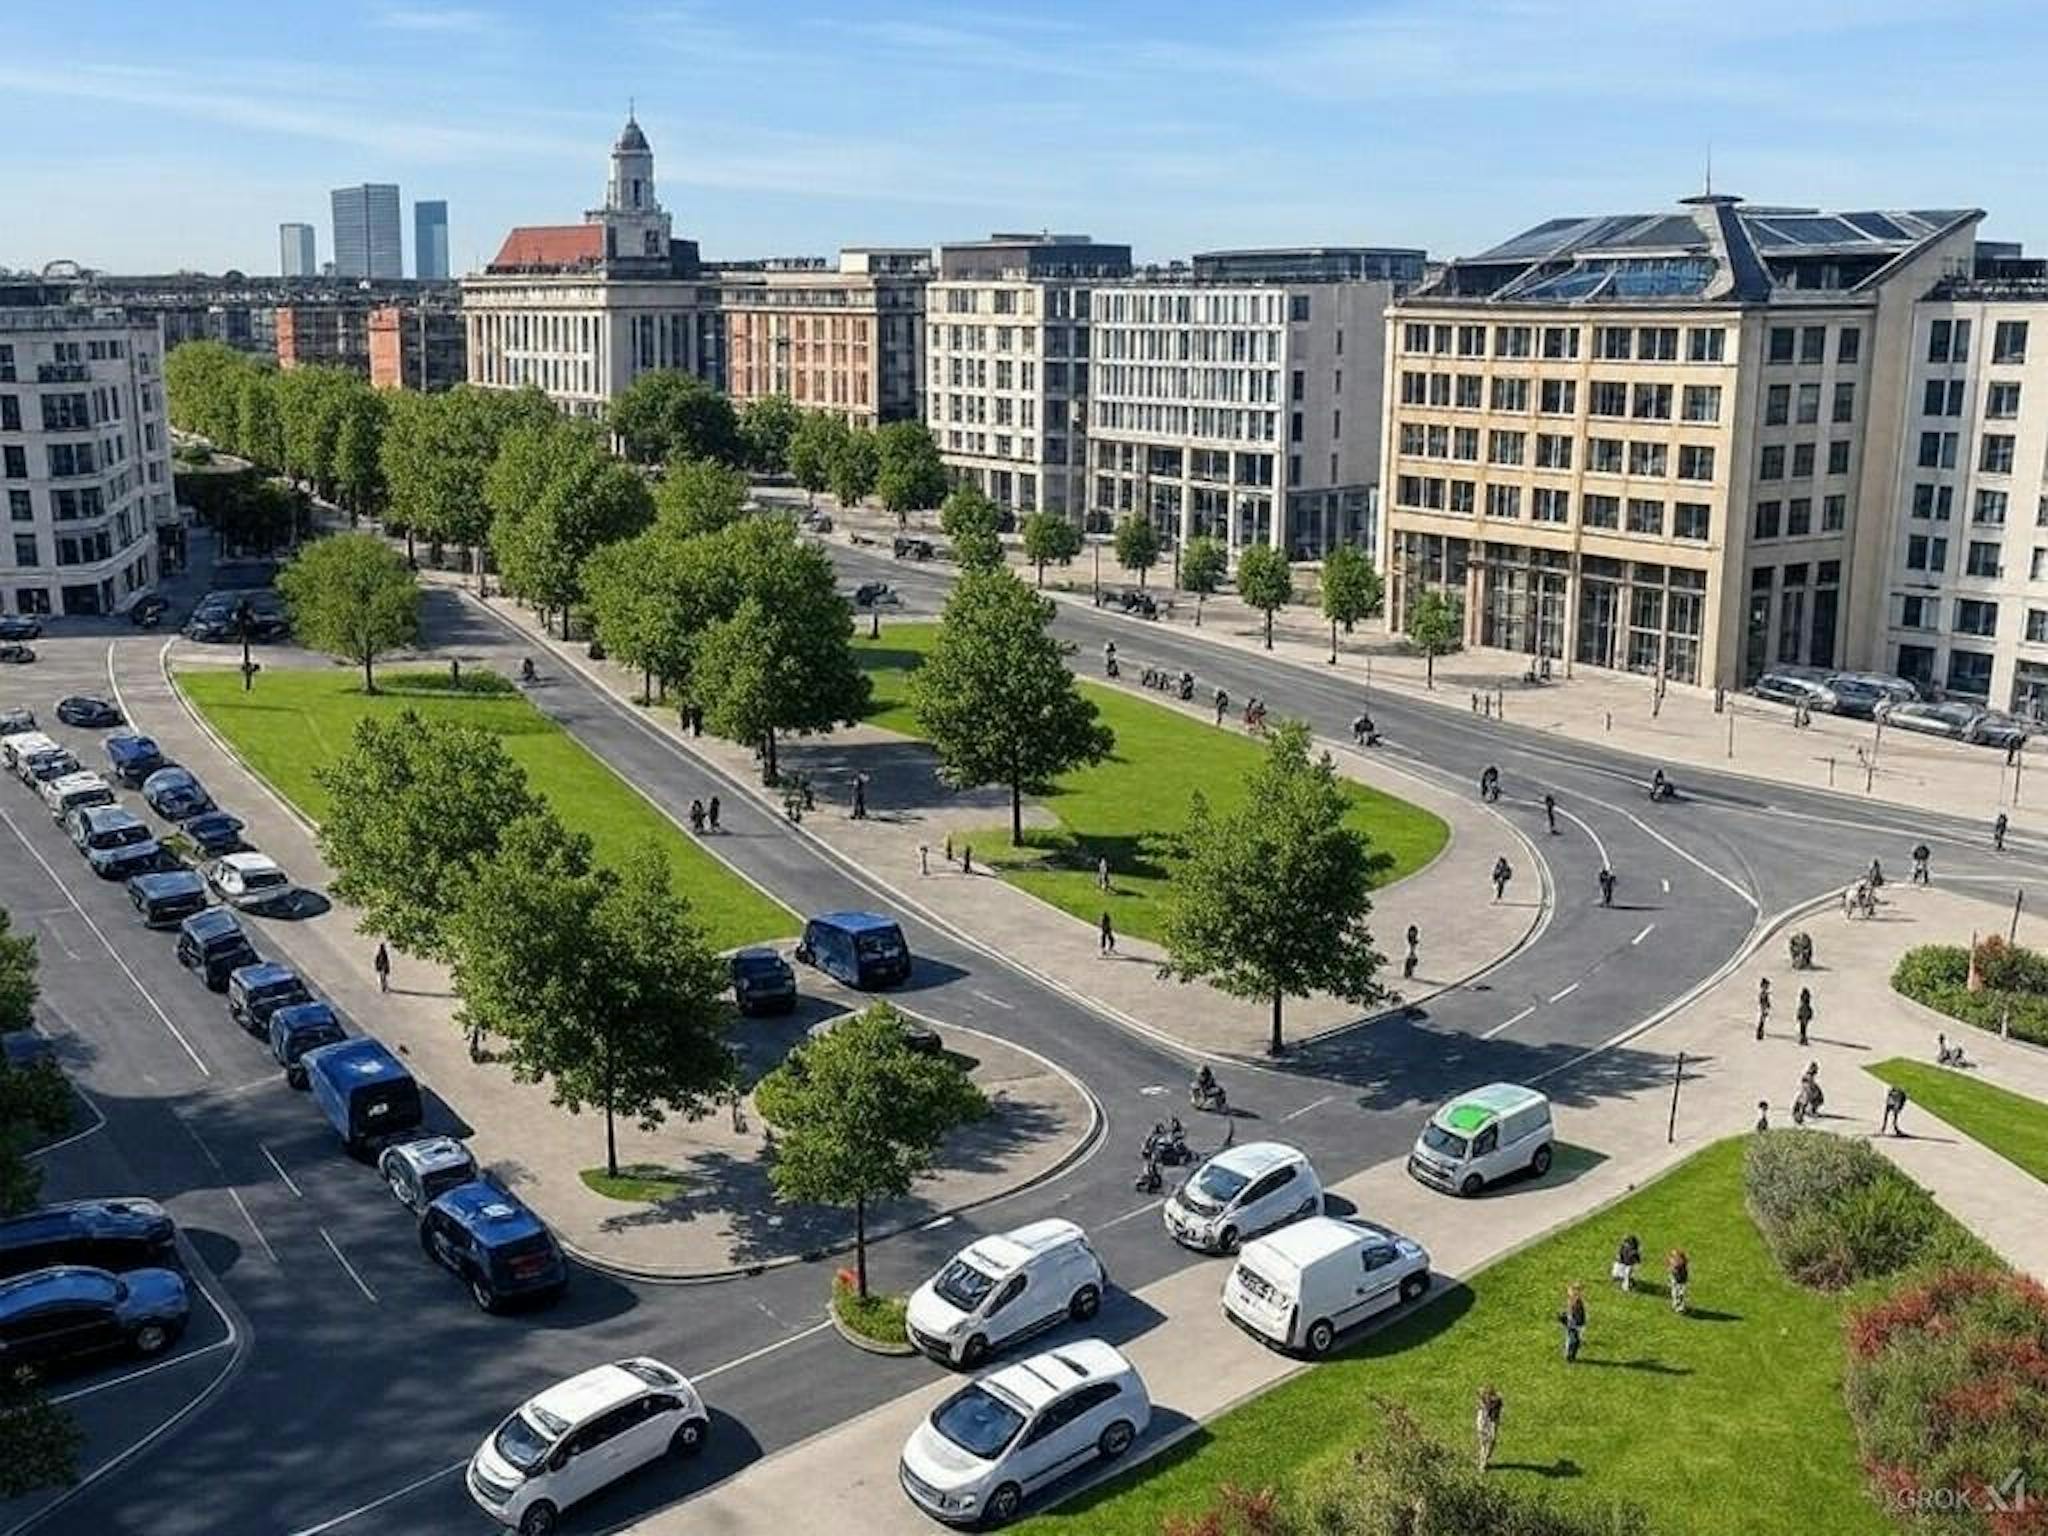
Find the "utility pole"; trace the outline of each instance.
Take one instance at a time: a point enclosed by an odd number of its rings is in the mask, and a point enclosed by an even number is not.
[[[1680,1091],[1683,1079],[1686,1059],[1684,1051],[1679,1051],[1674,1075],[1667,1131],[1667,1144],[1675,1143],[1675,1127]]]

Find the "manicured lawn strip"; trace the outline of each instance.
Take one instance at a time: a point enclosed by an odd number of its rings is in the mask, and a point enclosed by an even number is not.
[[[1649,1509],[1661,1536],[1844,1536],[1893,1530],[1866,1491],[1839,1383],[1843,1365],[1841,1319],[1849,1298],[1805,1291],[1781,1275],[1745,1213],[1741,1187],[1742,1141],[1728,1140],[1704,1151],[1625,1201],[1495,1264],[1428,1307],[1216,1420],[1164,1457],[1018,1528],[1025,1533],[1086,1532],[1090,1536],[1157,1536],[1165,1517],[1202,1511],[1219,1485],[1287,1488],[1305,1473],[1343,1463],[1366,1428],[1371,1395],[1394,1399],[1460,1454],[1471,1446],[1474,1399],[1482,1383],[1495,1383],[1506,1403],[1493,1476],[1587,1509],[1627,1500]],[[1555,1319],[1567,1281],[1584,1284],[1590,1321],[1580,1362],[1565,1366]],[[1606,1278],[1618,1240],[1632,1231],[1643,1241],[1647,1287],[1624,1297]],[[1662,1290],[1664,1254],[1683,1245],[1692,1260],[1692,1315],[1676,1316]]]
[[[1922,1107],[2038,1179],[2048,1183],[2048,1104],[1973,1078],[1953,1069],[1897,1058],[1867,1068],[1886,1083],[1905,1088],[1913,1105]]]
[[[192,669],[177,673],[178,686],[240,754],[307,815],[318,821],[328,808],[327,792],[314,780],[313,770],[345,749],[357,719],[412,709],[426,717],[453,718],[492,731],[567,825],[590,836],[601,860],[618,862],[632,849],[650,844],[663,849],[712,944],[721,949],[793,934],[799,925],[793,914],[749,884],[692,841],[640,794],[519,694],[482,691],[476,683],[461,692],[415,688],[364,696],[353,672],[280,668],[264,672],[251,692],[243,693],[240,676],[228,670]]]
[[[1083,682],[1083,687],[1117,737],[1112,759],[1068,773],[1040,803],[1060,818],[1060,827],[1026,828],[1027,847],[1010,848],[1007,825],[973,823],[947,827],[957,843],[970,843],[977,861],[998,868],[1021,889],[1090,923],[1107,907],[1118,932],[1155,939],[1172,846],[1197,788],[1219,812],[1240,802],[1244,777],[1261,758],[1263,745],[1236,729],[1219,730],[1108,686]],[[1442,851],[1449,831],[1441,819],[1411,804],[1362,785],[1347,784],[1354,824],[1372,837],[1374,847],[1394,860],[1382,884],[1413,874]],[[885,624],[881,640],[856,642],[875,694],[868,722],[914,737],[920,733],[907,701],[907,679],[936,636],[935,624]],[[1112,890],[1107,897],[1097,887],[1096,861],[1105,855],[1111,863]]]
[[[906,1317],[907,1303],[905,1296],[872,1292],[863,1300],[850,1284],[835,1282],[831,1302],[835,1317],[851,1331],[878,1344],[907,1347]]]
[[[578,1174],[582,1182],[595,1193],[615,1200],[643,1203],[655,1203],[678,1195],[688,1190],[689,1182],[681,1173],[657,1164],[629,1164],[621,1166],[618,1176],[609,1175],[604,1168],[585,1169]]]

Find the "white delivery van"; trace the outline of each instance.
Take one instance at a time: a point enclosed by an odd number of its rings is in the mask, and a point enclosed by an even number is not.
[[[1536,1090],[1515,1084],[1495,1083],[1453,1098],[1434,1113],[1420,1135],[1407,1162],[1410,1174],[1422,1182],[1466,1196],[1476,1195],[1485,1185],[1526,1170],[1540,1177],[1551,1167],[1554,1144],[1551,1108],[1546,1097]]]
[[[1316,1215],[1246,1244],[1223,1288],[1222,1307],[1229,1320],[1274,1348],[1316,1356],[1329,1352],[1340,1333],[1375,1314],[1421,1296],[1430,1284],[1430,1257],[1419,1243],[1363,1222]]]
[[[906,1309],[906,1330],[913,1345],[941,1363],[973,1368],[995,1349],[1067,1320],[1084,1321],[1096,1315],[1107,1280],[1106,1271],[1079,1225],[1060,1219],[1044,1219],[1005,1233],[982,1237],[964,1249],[912,1294]]]

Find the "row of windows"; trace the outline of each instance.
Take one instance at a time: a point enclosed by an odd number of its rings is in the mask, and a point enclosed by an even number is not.
[[[1931,363],[1960,364],[1968,360],[1972,323],[1968,318],[1930,320],[1926,360]],[[1993,364],[2018,365],[2025,363],[2030,323],[2022,320],[1997,321],[1994,329],[1992,359]]]
[[[1924,386],[1921,413],[1926,416],[1959,418],[1965,414],[1966,381],[1958,379],[1927,379]],[[1989,419],[2015,419],[2019,413],[2021,385],[2011,380],[1988,383],[1985,390],[1984,415]]]
[[[1776,384],[1768,386],[1765,393],[1764,426],[1774,426],[1790,424],[1809,425],[1818,423],[1821,418],[1822,386],[1815,382],[1796,385]],[[1856,384],[1851,381],[1841,381],[1833,386],[1829,420],[1837,425],[1854,421]]]
[[[1583,327],[1572,325],[1463,324],[1410,322],[1402,325],[1402,352],[1413,355],[1438,355],[1455,357],[1568,360],[1579,357]],[[1724,360],[1726,331],[1722,327],[1685,327],[1683,349],[1679,326],[1593,326],[1590,355],[1606,360],[1676,362],[1683,351],[1686,362],[1717,363]]]
[[[1164,437],[1191,437],[1244,442],[1273,442],[1279,435],[1279,413],[1273,411],[1109,400],[1096,402],[1093,426],[1105,431],[1124,431]]]
[[[1544,415],[1574,415],[1577,407],[1577,380],[1499,376],[1487,381],[1480,375],[1403,370],[1400,377],[1401,402],[1406,405],[1513,413],[1535,412]],[[1696,423],[1714,423],[1720,419],[1722,391],[1719,385],[1686,385],[1676,392],[1670,384],[1595,380],[1589,386],[1588,414],[1597,417],[1672,420],[1675,401],[1679,420]]]
[[[1587,494],[1581,498],[1580,521],[1582,528],[1662,537],[1668,524],[1673,538],[1705,542],[1711,537],[1711,506],[1702,502]],[[1420,510],[1472,516],[1477,506],[1477,484],[1469,480],[1406,475],[1396,478],[1396,505]],[[1531,522],[1558,525],[1570,523],[1571,493],[1560,488],[1536,487],[1529,492],[1528,513]],[[1492,519],[1519,519],[1523,513],[1523,487],[1489,482],[1485,492],[1485,514]]]
[[[1911,505],[1911,515],[1914,519],[1945,522],[1950,520],[1953,510],[1954,486],[1922,482],[1914,484]],[[1978,488],[1970,521],[1981,525],[2004,526],[2008,518],[2010,494],[2002,489]],[[2048,526],[2048,495],[2043,495],[2037,506],[2037,526]]]
[[[1788,445],[1778,444],[1764,445],[1759,453],[1757,478],[1761,481],[1810,478],[1815,475],[1818,456],[1818,446],[1811,442]],[[1852,440],[1838,439],[1827,443],[1826,475],[1848,474],[1851,466]]]
[[[1931,469],[1953,469],[1957,466],[1959,434],[1951,432],[1927,431],[1920,435],[1916,467]],[[1977,464],[1979,472],[2004,475],[2013,473],[2016,439],[2012,434],[1987,432],[1981,436]]]
[[[1947,570],[1950,540],[1943,535],[1909,534],[1906,544],[1905,564],[1908,570],[1940,575]],[[1999,541],[1969,540],[1966,546],[1963,574],[1974,577],[1997,578],[2003,574],[2002,545]]]
[[[1775,326],[1768,331],[1766,356],[1769,363],[1775,365],[1820,365],[1826,362],[1828,326],[1823,325]],[[1843,325],[1836,333],[1835,358],[1838,365],[1853,365],[1860,359],[1860,327]]]
[[[1276,405],[1280,400],[1280,372],[1270,368],[1178,367],[1107,363],[1098,360],[1092,372],[1093,389],[1098,396],[1163,400],[1185,400]]]
[[[1772,499],[1759,501],[1755,504],[1752,532],[1755,539],[1796,538],[1808,536],[1815,532],[1813,498],[1797,497],[1783,501]],[[1846,497],[1838,493],[1821,498],[1818,533],[1827,534],[1843,531],[1846,523]]]
[[[1096,293],[1096,323],[1163,325],[1244,325],[1279,324],[1286,318],[1306,319],[1307,295],[1284,295],[1274,290],[1158,292],[1108,290]],[[1281,300],[1291,298],[1284,316]]]
[[[1029,397],[1014,401],[1008,397],[948,393],[936,403],[935,418],[955,424],[1014,426],[1032,430],[1037,424],[1036,400]]]
[[[1095,357],[1117,361],[1164,363],[1223,363],[1277,366],[1281,359],[1281,337],[1278,331],[1245,329],[1211,330],[1194,329],[1146,330],[1098,327],[1092,332]],[[1092,333],[1080,332],[1077,337],[1084,339]]]
[[[1500,466],[1569,471],[1574,467],[1576,440],[1569,435],[1492,429],[1485,434],[1486,462]],[[1591,473],[1662,477],[1672,474],[1673,461],[1669,445],[1660,442],[1593,437],[1584,440],[1584,468]],[[1399,452],[1404,455],[1474,462],[1479,460],[1480,429],[1404,422],[1399,427]],[[1675,457],[1676,479],[1709,483],[1715,477],[1716,449],[1708,445],[1680,444]]]
[[[1000,390],[1020,389],[1030,391],[1036,389],[1037,371],[1036,363],[1028,359],[1016,362],[1006,359],[996,359],[992,375],[988,359],[954,356],[949,361],[949,366],[945,371],[946,382],[955,388],[990,389],[992,377],[994,388]]]

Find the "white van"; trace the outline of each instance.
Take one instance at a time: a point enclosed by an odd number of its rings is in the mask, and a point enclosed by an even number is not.
[[[1226,1317],[1256,1338],[1281,1350],[1319,1356],[1328,1352],[1341,1332],[1380,1312],[1420,1297],[1430,1284],[1430,1257],[1421,1245],[1403,1236],[1353,1220],[1316,1215],[1246,1244],[1224,1286],[1221,1301]]]
[[[913,1345],[941,1363],[973,1368],[994,1350],[1067,1320],[1084,1321],[1096,1315],[1107,1280],[1105,1269],[1079,1225],[1060,1219],[1048,1219],[974,1241],[913,1293],[906,1308],[906,1330]]]
[[[97,773],[82,771],[61,776],[41,784],[42,796],[54,819],[61,822],[74,809],[116,804],[118,800],[113,790]]]
[[[1438,1109],[1420,1134],[1407,1163],[1410,1174],[1422,1182],[1469,1197],[1478,1194],[1485,1185],[1526,1170],[1540,1177],[1550,1169],[1554,1150],[1551,1108],[1545,1095],[1531,1088],[1497,1082],[1456,1097]]]
[[[60,744],[40,731],[31,730],[0,738],[0,760],[9,771],[19,774],[22,760],[38,753],[56,749]]]

